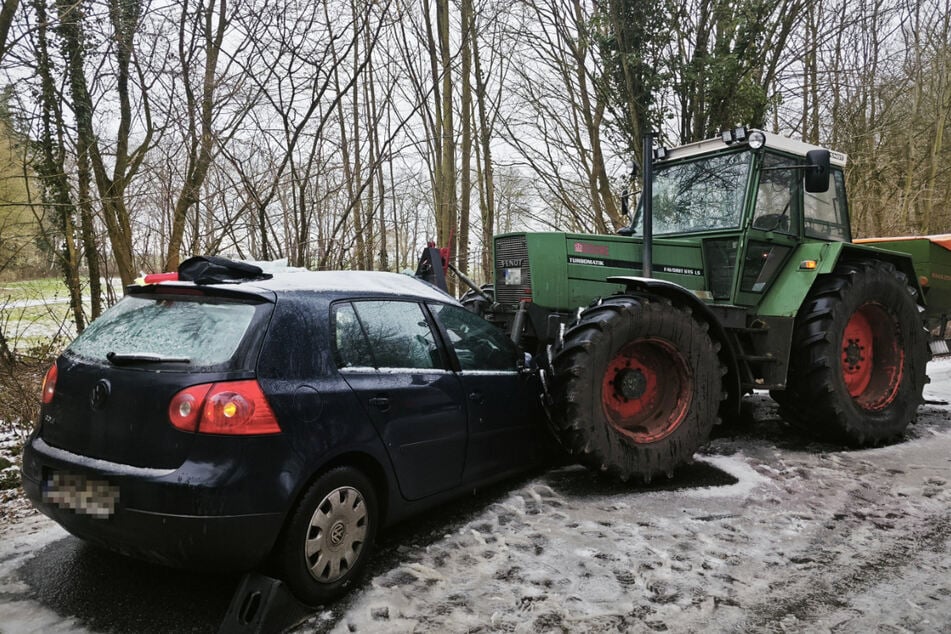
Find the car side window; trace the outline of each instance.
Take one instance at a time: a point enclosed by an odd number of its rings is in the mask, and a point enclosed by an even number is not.
[[[511,340],[499,329],[480,317],[460,307],[442,304],[429,304],[429,308],[446,330],[450,343],[455,351],[462,370],[503,371],[517,371],[518,352]]]
[[[350,303],[335,304],[333,310],[334,314],[335,350],[338,367],[377,367],[360,322],[353,307]]]
[[[421,305],[407,301],[387,301],[365,300],[344,305],[352,311],[349,315],[342,307],[337,310],[337,335],[338,355],[345,368],[348,358],[364,359],[368,354],[373,360],[373,366],[379,368],[443,369],[444,365],[438,344]],[[347,319],[351,319],[359,325],[359,330],[347,330]],[[342,349],[351,343],[355,344],[352,352]]]

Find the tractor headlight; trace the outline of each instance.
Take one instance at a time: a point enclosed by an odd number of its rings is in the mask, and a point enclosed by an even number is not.
[[[754,130],[749,133],[748,140],[749,147],[752,149],[757,150],[761,148],[765,145],[766,138],[765,133],[759,130]]]

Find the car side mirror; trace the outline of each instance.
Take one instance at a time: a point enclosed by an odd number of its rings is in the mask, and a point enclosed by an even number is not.
[[[806,153],[806,164],[804,176],[804,181],[805,191],[811,193],[820,193],[828,191],[830,183],[830,153],[828,150],[818,149],[816,150],[811,150]]]

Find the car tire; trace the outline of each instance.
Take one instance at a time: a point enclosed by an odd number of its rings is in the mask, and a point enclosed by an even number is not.
[[[354,468],[344,466],[331,469],[317,478],[305,493],[289,520],[278,555],[278,560],[281,576],[296,596],[306,604],[317,605],[329,602],[344,594],[361,575],[370,556],[379,521],[378,507],[375,490],[370,480],[362,473]]]
[[[787,391],[772,395],[780,405],[783,416],[814,431],[854,446],[874,445],[900,435],[913,420],[921,401],[929,352],[926,334],[919,317],[918,308],[905,276],[889,263],[877,260],[839,264],[833,273],[817,280],[796,319]]]
[[[566,449],[581,463],[596,471],[607,472],[625,481],[633,477],[648,482],[657,475],[671,475],[676,468],[690,461],[696,450],[708,439],[722,400],[722,367],[706,325],[696,319],[687,308],[676,306],[665,300],[621,295],[608,298],[582,312],[577,322],[568,329],[553,358],[553,423]]]

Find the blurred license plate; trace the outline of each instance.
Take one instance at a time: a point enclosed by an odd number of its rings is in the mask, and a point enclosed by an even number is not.
[[[503,271],[503,283],[507,285],[522,285],[522,270],[519,268],[505,268]]]
[[[80,514],[103,518],[111,516],[115,511],[119,493],[118,487],[106,481],[93,479],[82,475],[65,472],[51,472],[46,479],[43,492],[43,499],[56,506],[72,510]]]

